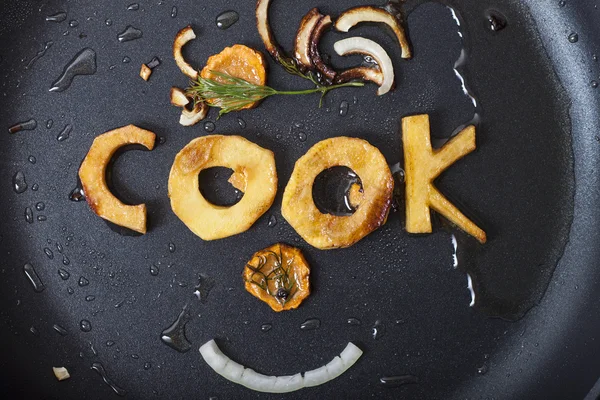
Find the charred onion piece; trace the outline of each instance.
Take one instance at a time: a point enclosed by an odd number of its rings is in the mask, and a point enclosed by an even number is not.
[[[296,35],[294,56],[299,66],[309,70],[313,68],[313,64],[310,55],[310,47],[314,29],[323,16],[317,8],[313,8],[302,19]]]
[[[267,50],[276,61],[283,59],[287,59],[278,43],[276,41],[270,27],[268,13],[270,2],[272,0],[257,0],[256,7],[256,14],[257,30]]]
[[[321,38],[326,29],[330,27],[332,23],[331,17],[329,15],[321,17],[314,29],[310,41],[310,49],[309,53],[311,62],[317,70],[324,78],[330,82],[333,81],[337,74],[333,68],[324,62],[320,54],[318,46]]]
[[[359,6],[347,10],[339,16],[335,23],[335,28],[340,31],[347,32],[353,27],[359,23],[366,22],[370,22],[383,23],[389,26],[393,31],[399,42],[402,52],[402,58],[408,59],[411,58],[411,50],[402,25],[399,14],[395,14],[386,9],[372,6]]]
[[[196,80],[198,77],[198,71],[192,67],[189,63],[186,62],[182,54],[182,47],[188,42],[196,38],[196,36],[192,28],[188,24],[188,26],[179,31],[175,38],[173,46],[173,54],[175,61],[177,65],[184,74],[193,80]]]
[[[388,92],[393,87],[394,81],[394,72],[392,62],[385,50],[378,44],[372,40],[360,37],[351,37],[351,38],[340,40],[334,44],[334,50],[341,56],[358,53],[371,56],[376,61],[380,68],[383,75],[383,81],[377,92],[378,95],[382,95]]]
[[[359,79],[372,82],[381,87],[384,79],[383,74],[380,70],[376,68],[366,67],[356,67],[344,71],[338,74],[333,83],[341,83]]]
[[[183,90],[176,87],[172,87],[170,91],[170,101],[172,105],[179,107],[184,107],[189,104],[190,101]]]
[[[191,109],[184,107],[181,113],[179,123],[184,126],[192,126],[205,118],[209,110],[209,106],[205,102],[197,101],[193,104],[193,108]]]

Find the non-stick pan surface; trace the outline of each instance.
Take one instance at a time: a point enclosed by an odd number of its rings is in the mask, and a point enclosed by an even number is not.
[[[213,337],[228,356],[260,372],[279,375],[308,370],[328,362],[351,340],[365,351],[359,362],[341,377],[325,385],[284,396],[263,395],[267,398],[546,399],[582,399],[600,375],[599,259],[600,90],[591,81],[600,81],[600,2],[571,0],[410,2],[404,5],[415,58],[404,62],[394,39],[378,26],[364,26],[350,32],[377,40],[388,50],[396,69],[396,90],[378,98],[372,85],[332,92],[319,109],[317,96],[269,98],[257,108],[216,119],[216,109],[209,116],[217,133],[241,135],[275,152],[280,187],[273,207],[245,234],[207,243],[192,234],[172,213],[167,195],[167,179],[174,156],[190,139],[208,134],[203,123],[188,129],[177,124],[179,111],[168,104],[168,88],[188,84],[172,60],[171,47],[176,31],[191,23],[199,36],[184,52],[197,68],[224,47],[238,42],[264,50],[255,28],[254,2],[138,1],[131,11],[127,2],[57,1],[3,1],[0,11],[0,127],[0,182],[1,372],[2,392],[13,398],[107,399],[117,395],[90,366],[101,363],[110,381],[128,398],[255,398],[258,394],[223,380],[204,363],[196,348]],[[344,135],[365,138],[382,151],[390,165],[401,161],[400,120],[405,115],[429,113],[434,140],[441,143],[463,124],[476,122],[478,150],[452,166],[437,182],[440,189],[488,231],[489,242],[482,247],[439,219],[434,235],[412,236],[405,233],[402,198],[386,225],[349,249],[318,251],[304,242],[280,215],[281,195],[296,160],[320,139]],[[149,205],[149,233],[141,237],[124,236],[112,230],[82,202],[71,202],[68,195],[77,185],[77,169],[95,136],[128,123],[152,130],[163,140],[152,152],[128,151],[116,158],[111,170],[113,190],[125,201]],[[277,314],[242,290],[242,266],[254,252],[280,240],[301,248],[312,266],[313,293],[298,310]],[[334,16],[350,6],[370,3],[363,0],[317,2],[274,0],[270,13],[279,42],[289,49],[300,17],[313,6]],[[64,92],[49,91],[67,63],[86,47],[96,53],[96,74],[77,77]],[[191,318],[184,331],[193,349],[182,354],[162,343],[161,332],[173,323],[185,306]],[[304,88],[305,82],[289,76],[271,61],[269,83],[276,88]],[[208,179],[203,190],[226,202],[226,173]],[[239,21],[225,31],[216,27],[215,17],[227,9],[239,12]],[[380,385],[379,377],[411,375],[419,382],[391,388]],[[140,65],[157,56],[162,61],[147,83],[138,77]],[[37,294],[22,269],[31,263],[46,288]],[[122,43],[116,37],[130,25],[142,31],[142,38]],[[9,134],[5,128],[34,118],[37,128]],[[59,383],[52,374],[52,366],[67,366],[72,378]],[[332,32],[323,39],[322,50],[332,54],[332,43],[346,35]],[[309,317],[320,320],[320,328],[308,331],[298,328]],[[21,172],[28,188],[17,194],[12,179]],[[458,238],[458,269],[453,268],[452,233]],[[193,294],[198,284],[211,288],[203,302]],[[336,57],[331,60],[338,68],[361,61]],[[466,274],[474,281],[475,305],[471,307]],[[47,16],[66,12],[63,22],[46,21]],[[67,140],[56,140],[67,126],[73,127]],[[349,112],[339,112],[345,100]],[[362,322],[348,325],[349,317]]]

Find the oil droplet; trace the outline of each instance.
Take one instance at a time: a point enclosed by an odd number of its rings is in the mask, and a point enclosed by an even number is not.
[[[275,227],[277,224],[277,219],[275,215],[271,215],[269,218],[268,223],[268,227]]]
[[[339,108],[339,115],[342,116],[342,117],[347,115],[349,108],[349,103],[345,100],[341,102]]]
[[[70,263],[70,259],[65,255],[63,255],[63,259],[62,261],[63,265],[68,266]]]
[[[176,247],[174,243],[169,243],[168,248],[170,253],[174,253],[176,251]]]
[[[72,201],[77,202],[84,201],[85,199],[85,197],[83,189],[79,187],[74,188],[69,195],[69,199]]]
[[[171,17],[174,18],[177,16],[178,11],[176,6],[173,6],[171,12]]]
[[[90,302],[95,300],[95,296],[91,295],[89,295],[85,297],[85,300],[88,302]]]
[[[499,12],[495,10],[487,10],[485,17],[487,21],[487,26],[490,31],[497,32],[503,30],[507,25],[507,21],[505,16]]]
[[[110,19],[106,19],[105,21],[105,25],[107,26],[111,26],[113,23],[114,22]]]
[[[302,131],[298,133],[298,138],[301,142],[305,142],[307,139],[307,134],[304,132]]]
[[[568,39],[568,40],[570,43],[574,43],[578,42],[579,36],[578,38],[578,34],[573,32],[574,33],[569,34]]]
[[[59,270],[58,268],[58,273],[61,279],[64,280],[68,280],[70,276],[70,274],[67,270],[60,268]]]
[[[380,320],[377,320],[373,326],[372,329],[372,336],[374,340],[377,340],[385,335],[385,327]]]
[[[146,362],[144,365],[144,369],[147,370],[151,369],[151,364],[150,362]]]
[[[46,247],[43,250],[47,257],[51,260],[54,258],[54,254],[53,254],[52,250]]]
[[[137,3],[134,3],[130,4],[127,8],[127,10],[132,11],[137,11],[139,8],[139,4]]]
[[[320,327],[320,320],[315,318],[310,318],[312,319],[308,319],[301,324],[300,329],[306,331],[310,330],[314,330]]]
[[[46,16],[45,20],[48,22],[54,22],[59,23],[65,21],[67,17],[67,13],[63,12],[57,12],[57,13],[47,16]]]
[[[93,75],[96,71],[96,55],[95,51],[89,48],[84,48],[65,66],[61,75],[53,84],[49,91],[54,92],[61,92],[69,88],[75,76],[80,75]]]
[[[39,51],[36,54],[29,62],[25,68],[28,69],[40,58],[44,56],[47,50],[53,45],[53,41],[49,41],[45,43],[43,48]]]
[[[81,331],[85,332],[89,332],[93,329],[92,328],[90,321],[84,319],[80,321],[80,327]]]
[[[58,134],[57,139],[60,142],[67,140],[70,136],[70,134],[72,130],[72,126],[69,124],[65,126],[62,131]]]
[[[210,121],[208,121],[204,123],[204,128],[206,132],[212,132],[214,131],[216,127],[214,123]]]
[[[128,25],[124,31],[119,34],[118,35],[118,41],[122,43],[134,40],[141,38],[143,34],[142,31],[130,25]]]
[[[102,378],[106,385],[107,385],[118,395],[122,397],[126,396],[127,392],[114,383],[114,381],[108,376],[104,367],[101,363],[97,362],[92,364],[91,368],[99,374]]]
[[[486,364],[483,365],[477,369],[477,373],[480,375],[484,375],[488,372],[488,368]]]
[[[234,11],[230,10],[222,13],[217,16],[216,20],[216,24],[218,28],[223,30],[227,29],[237,22],[239,19],[239,14]]]
[[[43,202],[38,202],[35,207],[37,211],[43,211],[45,208],[45,203]]]
[[[347,324],[350,325],[355,325],[357,326],[362,324],[362,323],[359,319],[355,318],[348,318],[347,320]]]
[[[37,160],[35,156],[30,156],[29,155],[28,160],[31,164],[36,164]]]
[[[57,324],[54,324],[53,327],[54,330],[62,336],[66,336],[68,333],[66,329]]]
[[[411,375],[401,375],[399,376],[394,376],[380,377],[380,381],[383,386],[391,388],[395,387],[399,387],[408,384],[414,384],[418,383],[418,377]]]
[[[33,212],[31,208],[29,207],[28,206],[25,210],[24,214],[26,222],[30,223],[30,224],[34,222]]]
[[[238,117],[237,119],[238,125],[243,129],[247,127],[246,123],[243,119]]]
[[[72,20],[69,22],[69,26],[73,28],[77,27],[79,24],[80,23],[76,20]]]
[[[88,281],[85,277],[81,276],[79,279],[78,284],[80,287],[84,287],[88,285],[89,285],[89,279]]]
[[[150,272],[152,276],[157,276],[159,274],[159,270],[158,266],[154,265],[153,264],[150,268]]]
[[[261,325],[261,331],[263,332],[267,332],[271,330],[272,328],[272,324],[268,323]]]
[[[44,215],[38,215],[37,218],[38,221],[42,222],[47,220],[47,217]]]
[[[37,128],[37,122],[34,118],[24,122],[20,122],[8,128],[9,133],[12,134],[25,130],[33,130]]]
[[[203,303],[205,303],[207,299],[210,292],[215,284],[213,280],[206,275],[200,274],[198,277],[198,283],[195,287],[194,295]]]
[[[28,187],[24,174],[20,171],[18,171],[13,177],[12,184],[13,182],[13,190],[18,194],[20,194],[26,191]]]
[[[183,307],[181,312],[173,324],[164,330],[161,334],[161,340],[170,347],[182,353],[189,351],[191,348],[191,344],[185,335],[185,329],[186,325],[191,319],[191,314],[188,310],[188,306],[187,305]]]
[[[29,280],[35,292],[42,292],[45,288],[45,287],[40,278],[36,272],[32,264],[28,263],[24,265],[23,270],[26,276]]]

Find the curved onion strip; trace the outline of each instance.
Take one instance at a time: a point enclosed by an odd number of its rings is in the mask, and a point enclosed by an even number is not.
[[[321,17],[314,29],[310,42],[310,53],[309,53],[311,61],[315,68],[329,81],[333,81],[337,73],[335,70],[324,62],[320,54],[318,46],[321,38],[326,29],[332,24],[331,17],[329,15]]]
[[[257,0],[256,9],[256,16],[257,30],[267,50],[276,61],[283,57],[282,52],[279,45],[276,41],[269,24],[268,9],[269,11],[270,0]]]
[[[173,54],[176,64],[185,75],[194,80],[198,79],[198,71],[192,67],[189,63],[186,62],[182,54],[182,47],[188,42],[196,38],[196,36],[192,28],[188,24],[188,26],[179,31],[175,38],[173,46]]]
[[[170,91],[170,101],[172,105],[179,107],[184,107],[189,104],[190,101],[183,90],[179,88],[175,87],[172,87]]]
[[[392,61],[384,49],[378,44],[372,40],[360,37],[352,37],[338,41],[334,45],[334,50],[341,56],[358,53],[368,55],[375,59],[380,68],[383,75],[383,81],[377,92],[378,95],[382,95],[388,92],[393,87],[394,81],[394,73]]]
[[[362,356],[362,351],[350,341],[342,353],[327,364],[319,368],[305,372],[303,377],[300,373],[287,376],[267,376],[259,373],[249,368],[245,368],[241,365],[233,361],[223,354],[214,340],[211,340],[200,347],[199,351],[206,363],[218,374],[235,383],[240,384],[252,390],[270,393],[285,393],[295,391],[307,387],[317,386],[327,382],[341,375],[355,363]]]
[[[360,79],[372,82],[379,86],[383,84],[384,79],[383,74],[379,69],[375,68],[361,66],[359,67],[351,68],[340,73],[339,73],[333,83],[341,83],[348,82],[353,80]]]
[[[195,102],[193,109],[189,110],[184,107],[181,113],[179,123],[184,126],[190,126],[194,125],[205,118],[208,112],[209,107],[206,103],[202,102]]]
[[[390,12],[382,8],[371,6],[359,6],[347,10],[339,16],[335,23],[335,28],[342,32],[347,32],[353,27],[359,23],[366,22],[384,23],[392,29],[399,42],[402,52],[402,58],[406,59],[411,58],[411,52],[409,44],[400,20]]]
[[[323,16],[317,8],[312,8],[302,19],[296,35],[294,56],[298,64],[310,70],[313,66],[310,55],[310,49],[311,39],[316,26]]]

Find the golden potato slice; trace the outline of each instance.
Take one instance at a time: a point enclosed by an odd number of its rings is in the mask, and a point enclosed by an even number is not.
[[[282,202],[282,215],[305,241],[318,249],[327,249],[349,247],[385,223],[391,204],[393,188],[393,178],[385,159],[379,150],[361,138],[337,137],[324,140],[316,144],[296,162],[292,175],[285,189]],[[321,213],[313,201],[312,190],[315,179],[322,171],[335,166],[345,166],[351,169],[360,177],[363,188],[362,197],[355,212],[347,217]],[[353,198],[358,204],[357,193],[353,193]]]
[[[153,149],[156,135],[152,132],[137,127],[133,125],[129,125],[105,133],[95,138],[89,151],[82,163],[78,173],[81,181],[87,202],[94,213],[111,222],[143,234],[146,233],[146,204],[132,206],[124,204],[111,193],[106,182],[106,169],[108,164],[116,151],[123,146],[134,144],[140,144],[151,150]]]
[[[250,228],[257,219],[269,209],[274,200],[277,188],[277,178],[275,162],[273,153],[239,136],[210,135],[192,140],[176,155],[169,177],[168,189],[172,210],[192,232],[205,240],[213,240],[228,237],[245,231]],[[233,170],[239,182],[244,180],[238,176],[242,174],[246,182],[244,195],[238,203],[229,207],[218,206],[208,202],[200,192],[198,175],[202,170],[218,166],[226,167]]]
[[[486,233],[464,215],[449,201],[445,198],[433,184],[434,179],[455,162],[471,152],[476,148],[475,139],[475,126],[468,126],[439,149],[433,150],[431,144],[430,135],[429,116],[425,114],[402,118],[402,137],[404,150],[406,205],[406,230],[410,233],[428,233],[432,232],[430,207],[432,208],[482,243],[487,242]]]
[[[278,243],[255,253],[252,258],[246,265],[242,273],[246,290],[253,295],[266,303],[276,312],[297,308],[300,304],[310,293],[310,286],[309,281],[310,269],[308,263],[299,249],[284,244]]]

